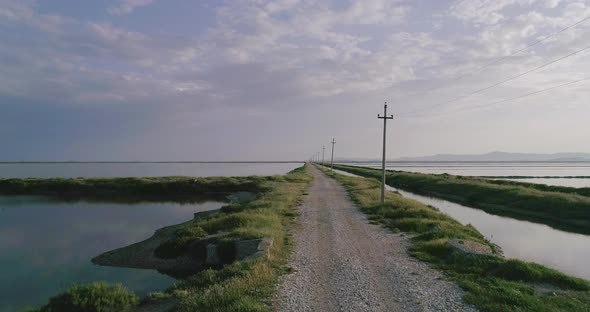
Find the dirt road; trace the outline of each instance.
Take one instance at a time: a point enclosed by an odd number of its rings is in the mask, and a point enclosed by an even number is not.
[[[315,179],[304,202],[300,208],[300,216],[295,235],[295,250],[290,263],[295,272],[285,277],[281,282],[279,293],[275,301],[275,311],[469,311],[474,309],[463,304],[461,300],[462,292],[457,286],[444,279],[441,274],[427,265],[412,258],[407,253],[408,237],[403,234],[393,234],[377,225],[371,225],[366,218],[354,205],[341,185],[315,168],[312,169]]]

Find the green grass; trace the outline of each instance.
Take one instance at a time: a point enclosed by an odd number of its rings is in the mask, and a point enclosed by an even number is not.
[[[590,234],[590,197],[578,194],[575,188],[548,186],[508,181],[488,180],[484,178],[456,176],[445,174],[425,174],[394,171],[387,171],[386,184],[419,194],[436,197],[483,210],[490,213],[543,224],[565,231],[586,234]],[[334,168],[362,176],[381,179],[381,170],[349,166],[335,165]]]
[[[187,226],[202,228],[208,234],[214,234],[221,231],[231,233],[224,239],[231,240],[271,237],[273,241],[269,258],[247,263],[234,263],[219,270],[208,269],[191,277],[165,292],[180,301],[178,311],[269,311],[275,284],[279,275],[287,270],[285,267],[288,255],[291,249],[289,237],[286,230],[296,216],[294,209],[300,202],[312,179],[312,175],[305,166],[282,176],[275,176],[270,190],[252,202],[237,204],[218,215],[204,219],[197,219]]]
[[[42,179],[36,178],[12,179],[0,179],[0,195],[41,195],[53,197],[59,200],[95,200],[115,202],[169,201],[180,202],[199,202],[213,198],[221,198],[230,193],[238,191],[261,192],[269,190],[267,184],[275,178],[272,177],[252,176],[248,177],[152,177],[106,178],[54,178]]]
[[[380,184],[376,179],[352,177],[336,174],[335,178],[346,187],[354,201],[372,222],[379,223],[395,232],[401,231],[414,233],[410,250],[411,255],[423,261],[429,262],[436,268],[445,272],[449,278],[458,283],[466,292],[464,300],[474,305],[482,311],[590,311],[590,282],[569,276],[537,264],[514,260],[509,260],[496,256],[470,255],[456,251],[448,245],[448,241],[455,238],[475,241],[487,245],[494,249],[494,245],[490,243],[472,226],[462,224],[434,208],[406,198],[394,192],[387,192],[384,208],[380,204]],[[541,287],[552,290],[546,293],[540,291]]]
[[[63,293],[56,296],[50,299],[49,303],[39,309],[38,312],[106,312],[115,311],[126,312],[133,311],[139,302],[137,296],[120,284],[110,285],[103,282],[95,282],[95,283],[80,285],[75,285],[69,288]]]
[[[579,188],[562,186],[550,185],[543,184],[537,183],[531,183],[518,181],[514,181],[498,179],[485,179],[490,183],[502,185],[521,186],[537,189],[543,191],[552,192],[556,192],[574,194],[590,197],[590,187],[583,187]],[[561,177],[561,179],[568,179],[571,177]],[[524,177],[525,179],[530,178],[528,179],[534,180],[534,178]],[[480,177],[483,178],[490,178],[488,177]],[[511,176],[506,178],[512,178]],[[575,176],[570,178],[576,178]],[[519,178],[518,176],[514,178]],[[587,176],[583,178],[588,178]]]
[[[169,259],[176,258],[186,253],[186,249],[191,242],[201,239],[207,236],[207,232],[206,232],[200,227],[198,226],[182,227],[174,232],[175,236],[174,239],[166,241],[160,244],[154,251],[155,255],[160,258]]]
[[[229,246],[232,241],[242,240],[257,239],[272,236],[283,229],[283,213],[287,211],[281,211],[284,207],[278,204],[275,198],[269,195],[276,195],[271,191],[261,198],[257,200],[249,202],[236,203],[223,207],[221,213],[207,218],[199,218],[192,221],[184,227],[177,230],[173,238],[161,244],[156,250],[158,256],[164,258],[174,258],[183,254],[190,243],[205,236],[221,232],[228,233],[217,242]],[[297,170],[287,175],[274,177],[275,185],[280,187],[272,190],[281,190],[280,185],[289,184],[299,176],[306,175],[305,172]],[[227,258],[232,258],[230,254]]]

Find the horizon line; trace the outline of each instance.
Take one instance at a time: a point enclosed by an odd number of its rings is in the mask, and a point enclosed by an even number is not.
[[[0,164],[24,164],[63,163],[126,163],[304,163],[307,161],[299,160],[275,161],[261,161],[255,160],[251,161],[245,160],[247,161],[83,161],[70,160],[66,161],[0,161]]]
[[[233,161],[80,161],[70,160],[68,161],[0,161],[0,164],[69,164],[84,163],[88,164],[95,163],[102,163],[106,164],[110,163],[114,164],[119,163],[123,164],[126,163],[181,163],[187,164],[194,163],[196,164],[201,163],[223,164],[236,163],[306,163],[309,161],[299,160],[289,160],[283,161],[279,160],[269,161],[255,160]],[[386,160],[387,163],[586,163],[590,162],[590,159],[580,160],[405,160],[396,159],[392,160]],[[342,159],[334,160],[334,163],[366,163],[381,162],[381,159],[369,159],[357,160],[353,158],[347,159]]]

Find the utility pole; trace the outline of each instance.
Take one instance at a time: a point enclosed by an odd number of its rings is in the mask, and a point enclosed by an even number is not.
[[[325,166],[325,148],[326,150],[325,144],[322,149],[322,166]]]
[[[378,119],[382,119],[384,120],[383,129],[383,145],[382,166],[382,174],[381,195],[381,205],[383,208],[384,204],[385,191],[386,173],[385,167],[386,155],[386,128],[387,120],[389,119],[393,119],[393,115],[388,116],[387,113],[387,102],[385,102],[384,109],[384,115],[382,116],[378,114]]]
[[[331,172],[333,172],[333,168],[334,156],[334,146],[336,142],[334,137],[331,143],[332,143],[331,161]]]

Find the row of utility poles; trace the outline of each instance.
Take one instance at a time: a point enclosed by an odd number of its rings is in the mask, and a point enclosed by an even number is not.
[[[383,139],[382,162],[382,169],[381,198],[381,206],[385,205],[384,204],[385,195],[386,175],[386,171],[385,167],[386,161],[386,136],[387,120],[393,119],[393,115],[387,115],[387,102],[385,102],[384,107],[384,113],[382,117],[379,113],[378,115],[378,119],[383,119]],[[334,137],[331,143],[332,145],[331,167],[331,171],[333,171],[334,147],[336,142]],[[312,162],[320,163],[320,152],[318,152],[312,156],[311,159]],[[321,162],[322,166],[325,166],[325,147],[323,145],[321,155]]]
[[[334,137],[333,139],[330,143],[332,144],[331,156],[330,167],[331,165],[331,170],[333,173],[334,155],[334,150],[335,144],[336,142]],[[320,152],[318,152],[312,156],[311,161],[316,163],[320,163],[320,156],[319,158]],[[321,162],[322,166],[325,166],[325,149],[327,148],[324,146],[326,145],[322,146],[322,155]]]

